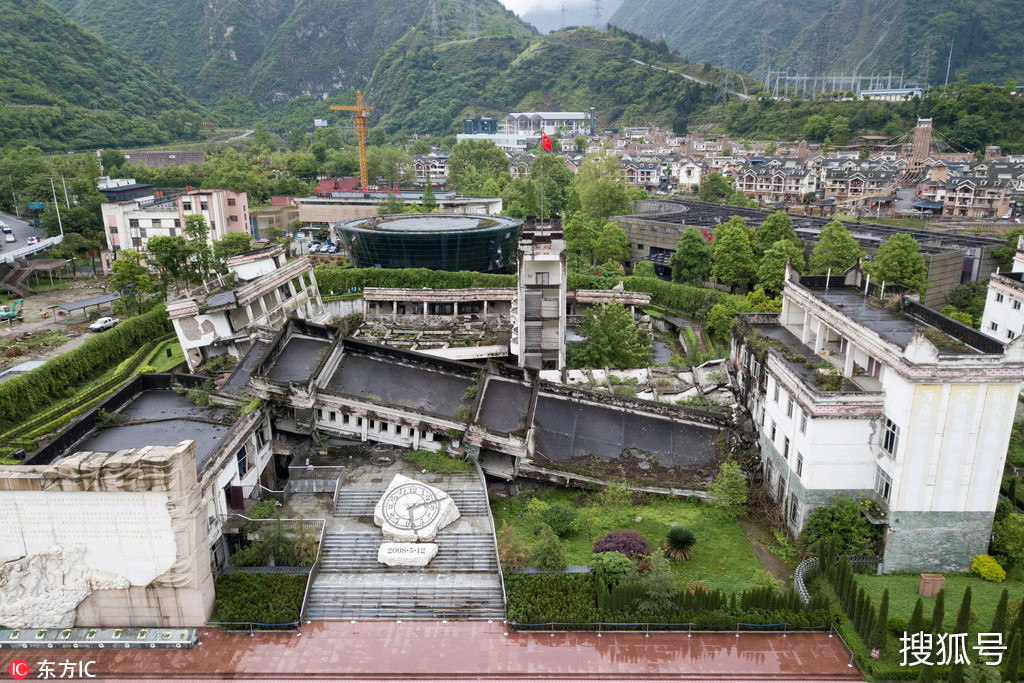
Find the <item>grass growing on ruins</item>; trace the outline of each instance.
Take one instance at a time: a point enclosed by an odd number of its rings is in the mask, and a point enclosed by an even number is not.
[[[762,566],[738,521],[725,518],[720,511],[702,503],[664,497],[646,496],[637,504],[625,499],[617,505],[602,498],[600,493],[551,488],[535,494],[524,493],[509,499],[490,499],[497,529],[507,522],[512,526],[519,541],[532,549],[540,540],[525,510],[533,495],[548,503],[565,503],[573,507],[585,522],[560,539],[569,565],[589,565],[593,544],[610,531],[618,529],[637,529],[654,548],[661,548],[673,522],[693,532],[697,538],[691,560],[670,563],[681,586],[693,581],[703,581],[710,588],[733,592],[743,590]]]
[[[423,450],[417,450],[409,453],[402,458],[419,469],[441,474],[470,474],[475,472],[475,465],[459,456],[452,456],[443,451],[439,453]]]

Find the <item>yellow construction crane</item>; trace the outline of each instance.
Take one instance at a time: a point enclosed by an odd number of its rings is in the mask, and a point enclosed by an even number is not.
[[[330,106],[330,110],[351,111],[355,113],[355,124],[359,147],[360,177],[361,183],[364,188],[369,186],[367,165],[366,142],[367,131],[366,114],[370,109],[369,107],[364,105],[361,95],[361,91],[357,91],[357,104],[354,106]]]

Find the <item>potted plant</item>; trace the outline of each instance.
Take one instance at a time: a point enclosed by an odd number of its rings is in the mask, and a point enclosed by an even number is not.
[[[20,634],[20,629],[15,628],[17,629],[13,629],[9,637],[9,638],[13,640],[18,638]]]
[[[87,639],[92,639],[96,637],[97,631],[96,629],[89,629],[87,633]]]
[[[67,640],[70,636],[71,630],[69,629],[63,629],[60,634],[61,639]]]
[[[146,629],[142,629],[138,632],[137,637],[138,639],[142,639],[146,637],[148,634],[148,630]]]
[[[42,639],[46,634],[46,629],[39,629],[36,635],[36,639]]]
[[[115,629],[112,635],[113,639],[119,639],[123,633],[123,629],[119,628]]]

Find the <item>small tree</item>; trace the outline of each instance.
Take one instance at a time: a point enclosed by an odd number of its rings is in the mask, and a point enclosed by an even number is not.
[[[549,505],[547,510],[542,515],[542,519],[554,532],[560,538],[568,534],[572,531],[577,513],[577,509],[565,502],[557,502]]]
[[[692,226],[685,229],[676,246],[676,250],[671,256],[669,260],[672,271],[672,282],[691,284],[700,284],[710,276],[711,268],[711,247],[707,239],[699,229]]]
[[[1003,589],[999,602],[995,611],[993,621],[989,631],[991,633],[1006,633],[1007,627],[1008,589]]]
[[[531,559],[535,568],[545,571],[561,571],[566,568],[567,563],[562,545],[553,531],[545,525],[542,529],[538,543],[535,547]]]
[[[193,214],[184,216],[185,223],[184,233],[188,241],[191,253],[190,258],[193,268],[197,275],[197,281],[202,282],[213,268],[214,262],[213,254],[209,242],[210,229],[206,222],[205,217],[200,214]]]
[[[229,257],[247,251],[251,248],[252,238],[248,233],[228,233],[223,239],[214,241],[213,246],[213,254],[215,259],[222,262]]]
[[[880,604],[876,621],[872,634],[869,641],[869,646],[884,649],[886,643],[888,632],[889,590],[886,588],[883,593],[882,599]]]
[[[930,628],[931,633],[936,634],[942,632],[942,626],[944,615],[945,588],[943,588],[936,594],[936,601],[932,613]]]
[[[636,565],[626,555],[616,552],[593,553],[591,560],[591,568],[597,575],[605,581],[609,589],[614,587],[621,579],[635,571]]]
[[[967,633],[970,620],[970,615],[972,596],[972,590],[969,585],[965,590],[958,613],[954,633]]]
[[[914,609],[907,628],[908,633],[917,633],[923,631],[924,627],[923,606],[923,600],[919,597],[916,602]]]
[[[112,273],[108,279],[110,286],[122,295],[122,302],[132,302],[138,313],[142,313],[145,295],[156,290],[148,269],[142,263],[142,255],[137,250],[120,250],[118,257],[111,266]]]
[[[1014,633],[1010,640],[1008,648],[1004,679],[1012,683],[1016,683],[1019,678],[1019,671],[1021,647],[1021,638],[1020,633]]]
[[[650,336],[647,332],[636,324],[630,311],[615,300],[609,303],[592,306],[583,320],[580,331],[586,342],[576,356],[576,362],[582,366],[595,368],[606,367],[619,368],[642,367],[649,365],[653,357],[653,348]]]
[[[803,248],[786,239],[779,239],[763,254],[758,271],[758,281],[764,289],[773,293],[781,292],[784,284],[787,261],[798,273],[803,273],[805,269]]]
[[[609,533],[595,544],[593,548],[593,553],[618,552],[632,559],[642,556],[646,556],[652,554],[652,548],[645,538],[637,530],[617,530]]]
[[[809,514],[801,532],[799,539],[804,546],[809,547],[817,542],[831,539],[838,554],[861,554],[869,552],[872,546],[871,526],[863,516],[861,506],[849,496],[837,496],[830,505],[817,507]]]
[[[422,199],[422,205],[425,211],[432,212],[438,208],[438,204],[435,197],[431,183],[427,182],[424,187]]]
[[[615,223],[607,223],[600,231],[594,246],[594,256],[597,262],[602,263],[611,261],[616,263],[626,261],[630,258],[630,241],[628,235]]]
[[[740,467],[737,463],[729,461],[721,463],[717,476],[707,485],[707,492],[711,503],[723,511],[727,517],[734,517],[742,513],[746,507],[747,497],[747,480],[742,474]]]
[[[888,238],[880,247],[875,259],[865,264],[865,268],[875,281],[903,285],[923,294],[928,287],[927,266],[923,256],[919,252],[919,245],[911,235],[904,233],[897,233]]]
[[[497,546],[499,557],[505,569],[512,571],[519,571],[525,567],[529,557],[529,549],[519,541],[512,526],[506,520],[497,534]]]
[[[756,275],[757,266],[749,237],[749,230],[743,218],[736,216],[716,228],[712,250],[712,265],[711,274],[716,280],[731,287],[748,285]]]
[[[545,515],[550,508],[550,504],[538,498],[532,498],[528,503],[524,514],[524,518],[532,527],[533,533],[538,534],[542,532],[545,521],[544,519]]]
[[[651,261],[641,261],[634,266],[633,277],[652,278],[657,277],[654,265]]]
[[[856,241],[840,221],[832,221],[825,226],[811,254],[809,266],[810,272],[816,274],[825,274],[831,269],[832,273],[839,274],[855,264],[858,258],[862,257],[865,252],[861,249]]]
[[[667,556],[674,560],[689,560],[692,554],[692,549],[696,541],[694,533],[688,529],[680,527],[676,527],[669,530],[666,538],[665,547]]]

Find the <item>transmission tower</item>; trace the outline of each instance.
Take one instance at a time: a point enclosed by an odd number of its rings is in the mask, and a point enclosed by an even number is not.
[[[925,87],[930,83],[931,67],[931,62],[934,52],[930,46],[930,43],[925,43],[919,55],[917,78],[917,85],[920,87]]]
[[[567,11],[565,2],[562,2],[560,8],[560,14],[561,30],[565,30],[567,25]]]
[[[597,30],[601,30],[603,14],[603,4],[602,0],[594,0],[593,9],[593,25]]]
[[[462,25],[462,0],[454,0],[455,16],[456,24],[460,26]]]
[[[439,34],[439,25],[437,8],[437,4],[436,0],[430,0],[431,22],[431,28],[433,36],[437,37]]]
[[[470,38],[476,38],[478,35],[477,14],[476,9],[476,0],[469,0],[469,11],[470,15],[468,32]]]

